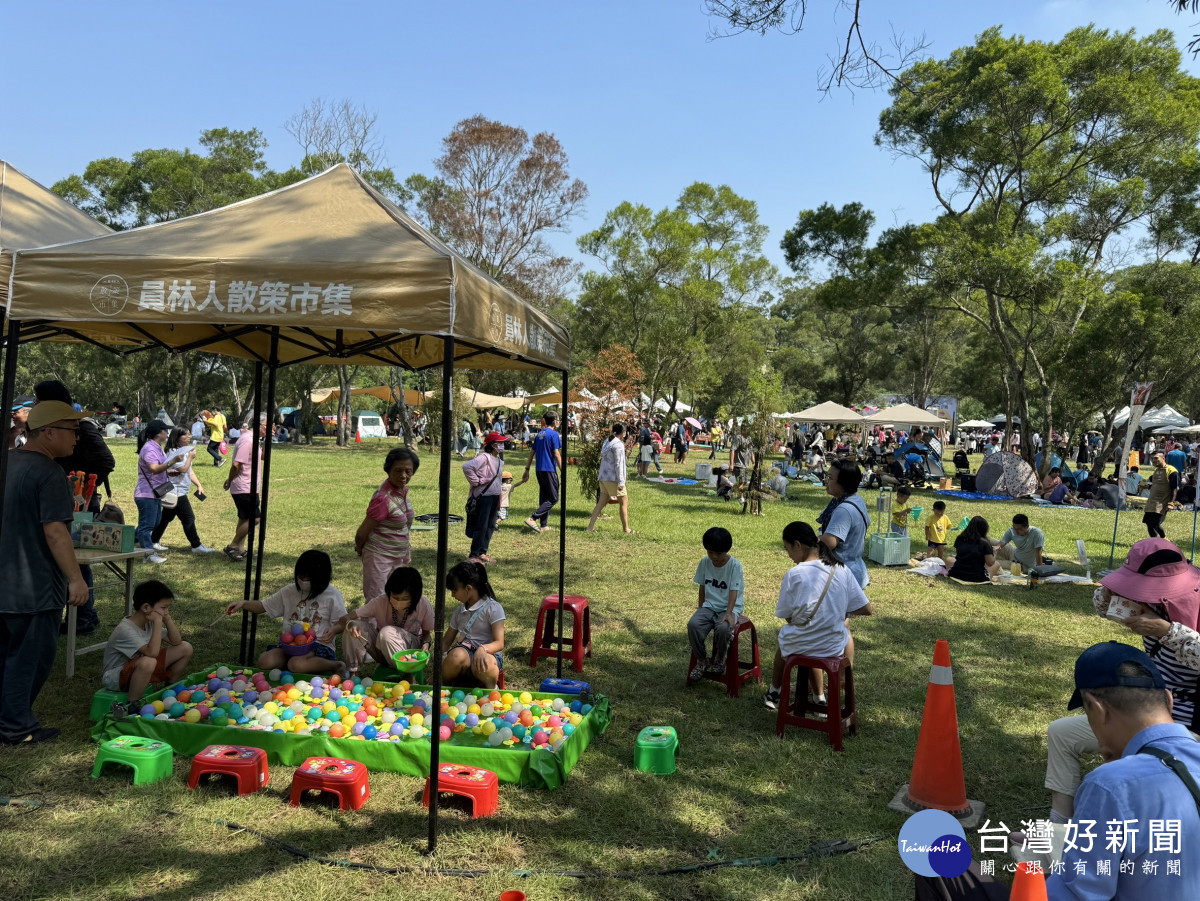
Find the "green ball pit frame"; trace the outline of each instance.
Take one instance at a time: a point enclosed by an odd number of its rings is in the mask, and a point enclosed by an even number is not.
[[[430,744],[426,739],[389,742],[337,739],[321,734],[306,736],[133,717],[116,720],[106,715],[94,726],[90,737],[99,742],[129,734],[167,742],[178,755],[193,756],[212,744],[235,744],[264,749],[270,763],[295,767],[311,756],[339,757],[363,763],[371,771],[396,772],[419,777],[429,776]],[[591,742],[608,728],[612,716],[610,703],[605,696],[593,694],[591,702],[594,706],[558,752],[489,747],[484,739],[469,732],[457,733],[439,745],[441,763],[458,763],[494,771],[501,782],[528,788],[554,789],[563,783]],[[208,674],[224,664],[215,664],[203,672],[186,676],[179,681],[193,685],[208,678]],[[510,687],[504,690],[515,695],[527,690],[535,700],[563,696]],[[161,699],[161,691],[144,697],[143,704]],[[414,690],[429,691],[429,686],[413,685]]]

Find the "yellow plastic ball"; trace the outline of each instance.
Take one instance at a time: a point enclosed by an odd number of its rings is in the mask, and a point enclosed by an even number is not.
[[[424,725],[424,716],[419,713],[413,713],[409,718],[410,722],[410,726],[415,725]]]
[[[333,711],[337,709],[337,705],[331,701],[326,701],[321,708],[323,713],[328,713]]]
[[[152,705],[154,708],[157,715],[164,712],[165,708],[164,703],[160,700],[155,700]]]
[[[337,712],[344,718],[350,715],[350,712],[348,707],[344,705],[340,705],[336,707]]]
[[[477,704],[472,704],[467,707],[466,713],[471,714],[480,714],[480,706]]]
[[[501,696],[501,703],[506,707],[511,706],[514,700],[513,695],[506,693]]]
[[[291,701],[295,701],[301,699],[301,692],[297,688],[293,688],[287,691],[287,698]]]
[[[520,704],[527,705],[531,704],[533,699],[531,694],[528,692],[522,692],[519,697]]]
[[[184,717],[185,722],[190,723],[196,723],[200,721],[201,715],[198,709],[193,707],[185,712]]]
[[[278,705],[273,701],[269,701],[263,706],[263,710],[272,714],[276,714],[278,711]]]

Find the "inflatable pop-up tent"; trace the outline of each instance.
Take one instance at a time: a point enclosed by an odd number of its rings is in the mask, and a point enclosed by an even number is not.
[[[1025,497],[1035,493],[1038,486],[1037,476],[1031,466],[1016,454],[1009,452],[997,452],[986,457],[976,475],[976,490],[982,494],[1007,495],[1014,498]]]

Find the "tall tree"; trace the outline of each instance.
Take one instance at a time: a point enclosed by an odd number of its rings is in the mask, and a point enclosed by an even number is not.
[[[1080,320],[1101,290],[1100,276],[1115,242],[1196,191],[1196,143],[1200,132],[1200,82],[1180,69],[1180,55],[1169,32],[1160,31],[1141,39],[1089,27],[1073,30],[1057,43],[1027,41],[990,28],[971,46],[909,68],[892,92],[893,104],[882,113],[876,142],[921,164],[944,214],[930,229],[930,272],[932,280],[960,312],[986,328],[1001,351],[1015,411],[1029,424],[1031,390],[1040,393],[1045,435],[1054,427],[1055,366],[1071,348]],[[1030,454],[1028,427],[1022,430],[1023,450]]]
[[[588,190],[582,181],[570,175],[567,153],[554,135],[544,131],[530,137],[526,130],[477,115],[459,122],[442,142],[442,155],[434,161],[437,176],[413,175],[404,184],[415,197],[416,211],[435,234],[492,276],[546,310],[554,304],[579,272],[572,260],[555,253],[546,236],[566,230],[571,220],[582,213]]]

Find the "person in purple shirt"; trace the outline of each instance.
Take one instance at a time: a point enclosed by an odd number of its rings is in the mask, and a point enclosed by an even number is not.
[[[148,424],[138,437],[138,477],[133,497],[139,514],[135,535],[139,547],[154,550],[152,532],[159,523],[162,512],[161,495],[171,488],[170,479],[166,472],[170,465],[163,448],[169,435],[169,427],[157,418]],[[146,557],[147,562],[159,564],[166,560],[155,552]]]

